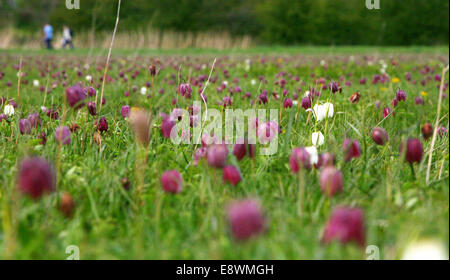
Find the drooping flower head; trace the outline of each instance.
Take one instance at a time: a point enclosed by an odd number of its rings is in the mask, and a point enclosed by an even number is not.
[[[71,133],[69,127],[65,126],[61,126],[61,127],[56,128],[55,133],[55,137],[57,142],[64,145],[67,145],[71,143]]]
[[[339,207],[334,210],[326,226],[323,236],[322,240],[324,243],[328,243],[332,241],[338,241],[342,244],[346,244],[350,242],[354,242],[362,247],[365,245],[365,230],[363,212],[361,209],[357,208],[343,207]]]
[[[387,132],[382,128],[380,127],[376,127],[372,130],[372,134],[371,135],[374,142],[378,145],[385,145],[389,138]]]
[[[328,166],[330,167],[325,167],[321,172],[320,177],[320,181],[321,191],[326,195],[331,197],[340,192],[342,192],[343,188],[343,177],[341,172],[336,168],[332,166]]]
[[[161,177],[161,183],[164,191],[170,193],[179,193],[182,191],[183,185],[183,179],[180,173],[176,170],[170,170],[165,172],[164,172],[162,176]]]
[[[229,224],[230,224],[231,232],[234,238],[241,241],[246,240],[263,232],[265,228],[265,221],[260,204],[257,200],[249,199],[246,200],[238,201],[231,203],[228,207],[227,216]]]
[[[236,167],[232,165],[228,165],[223,168],[223,181],[224,183],[228,182],[234,186],[238,184],[242,179],[241,175],[239,171]]]
[[[361,154],[361,148],[359,142],[356,140],[346,138],[343,143],[342,148],[344,153],[345,159],[347,162],[354,158],[356,158],[360,156]]]
[[[52,167],[46,160],[39,157],[31,157],[23,160],[20,165],[18,176],[18,187],[21,192],[32,197],[33,199],[37,199],[41,197],[44,193],[48,193],[53,191],[55,187],[55,180],[54,173]]]
[[[85,92],[83,88],[78,84],[74,85],[76,86],[68,87],[66,90],[66,95],[67,101],[72,108],[78,109],[84,106],[83,100],[87,97]]]

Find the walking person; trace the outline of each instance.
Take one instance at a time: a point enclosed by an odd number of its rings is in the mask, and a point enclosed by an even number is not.
[[[63,29],[63,42],[62,47],[64,50],[67,45],[72,49],[74,48],[72,38],[73,40],[73,33],[71,29],[67,26],[64,26]]]
[[[46,23],[43,30],[44,34],[44,39],[46,46],[46,48],[50,50],[53,49],[52,43],[53,37],[53,28],[50,24]]]

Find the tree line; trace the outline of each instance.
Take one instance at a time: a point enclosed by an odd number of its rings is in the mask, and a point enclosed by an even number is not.
[[[120,30],[124,31],[151,28],[158,30],[162,33],[166,31],[189,32],[193,34],[206,31],[225,31],[234,36],[250,35],[262,44],[277,44],[288,45],[301,44],[336,45],[432,45],[449,43],[449,0],[380,0],[380,9],[367,9],[365,0],[122,0]],[[28,31],[35,31],[48,21],[57,28],[65,24],[69,25],[75,32],[95,29],[97,31],[113,29],[118,0],[80,0],[80,10],[67,10],[64,0],[0,0],[0,26],[12,25],[16,28]]]

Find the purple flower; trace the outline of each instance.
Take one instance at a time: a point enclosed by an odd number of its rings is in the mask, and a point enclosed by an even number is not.
[[[339,86],[337,82],[333,81],[334,82],[330,82],[328,86],[328,87],[332,92],[333,94],[339,91],[340,90]]]
[[[31,122],[27,119],[21,119],[19,122],[19,129],[21,134],[30,134],[32,129]]]
[[[127,118],[129,116],[130,112],[130,106],[126,105],[124,105],[123,107],[122,105],[121,111],[121,115],[123,118]]]
[[[70,106],[76,109],[78,109],[84,106],[83,100],[86,98],[86,94],[81,86],[77,84],[77,85],[70,87],[69,86],[66,90],[66,97],[68,102]]]
[[[164,191],[168,193],[179,193],[182,191],[183,185],[183,179],[180,173],[176,170],[171,170],[163,173],[161,177],[161,183]]]
[[[440,137],[445,137],[447,134],[447,128],[446,128],[442,126],[440,127],[438,127],[437,132]]]
[[[405,101],[406,99],[406,92],[403,90],[401,90],[399,89],[396,94],[396,99],[399,101]]]
[[[172,128],[175,127],[176,123],[175,122],[170,116],[164,115],[162,120],[161,129],[162,133],[165,138],[169,139],[171,134]]]
[[[343,177],[341,172],[336,168],[332,166],[328,167],[325,167],[322,171],[320,175],[320,181],[321,191],[328,196],[333,196],[343,190]]]
[[[250,158],[254,158],[255,156],[255,152],[256,148],[255,144],[249,144],[247,139],[239,139],[233,148],[233,153],[239,161],[243,159],[247,153],[247,151]]]
[[[302,108],[306,109],[304,110],[311,108],[311,102],[310,97],[306,96],[308,97],[304,97],[302,100],[302,105],[301,103]]]
[[[97,114],[96,109],[96,103],[92,101],[88,102],[88,107],[87,105],[89,113],[91,116],[95,116]]]
[[[310,155],[307,151],[307,150],[302,147],[298,148],[295,148],[292,150],[289,162],[292,173],[298,173],[298,171],[302,168],[304,168],[309,169],[311,166]]]
[[[108,123],[105,117],[101,117],[98,121],[97,126],[97,130],[100,132],[107,132],[108,130]]]
[[[388,117],[391,113],[391,109],[388,107],[387,107],[383,109],[383,116],[384,118]]]
[[[415,163],[415,162],[419,163],[422,159],[423,155],[423,149],[422,144],[420,140],[416,138],[411,138],[406,141],[406,145],[405,160],[411,164]],[[400,147],[401,154],[404,150],[405,143],[403,143]]]
[[[265,227],[265,221],[260,204],[257,200],[248,199],[234,202],[228,206],[227,217],[231,228],[231,232],[234,238],[238,240],[246,240],[250,238],[263,232]]]
[[[342,148],[344,152],[345,157],[345,161],[349,162],[352,158],[356,158],[360,156],[361,154],[361,148],[359,143],[357,140],[353,140],[348,138],[346,138],[343,143]]]
[[[35,129],[41,125],[41,121],[40,117],[38,113],[31,113],[30,115],[29,113],[28,119],[30,122],[32,127],[36,128]]]
[[[333,211],[332,215],[327,224],[324,232],[322,240],[325,244],[335,240],[340,242],[341,244],[345,244],[350,242],[354,242],[363,247],[365,243],[365,230],[363,213],[361,209],[357,208],[339,207]]]
[[[37,199],[41,197],[44,193],[48,193],[53,191],[55,187],[55,183],[53,170],[50,164],[45,160],[41,158],[37,157],[25,158],[21,163],[18,175],[18,187],[21,192],[32,197],[33,199]]]
[[[209,146],[207,152],[207,159],[209,166],[217,168],[221,168],[225,167],[228,153],[228,150],[226,146],[222,144],[216,144]]]
[[[376,127],[372,130],[372,134],[371,135],[374,142],[379,145],[385,145],[385,144],[388,140],[388,136],[387,131],[380,127]]]
[[[188,83],[183,83],[181,84],[180,84],[178,89],[180,94],[186,98],[187,99],[189,99],[192,95],[192,89],[190,84]]]
[[[424,103],[425,103],[423,98],[419,96],[417,97],[415,97],[415,104],[418,105],[424,105]]]
[[[55,129],[55,137],[57,142],[64,145],[67,145],[71,143],[71,133],[69,127],[65,126],[61,126]]]
[[[223,168],[223,181],[224,183],[228,182],[232,184],[234,186],[238,184],[242,179],[241,175],[237,168],[236,167],[232,165],[228,165]]]
[[[0,124],[3,120],[6,121],[7,121],[7,116],[4,114],[0,114]]]
[[[289,98],[287,98],[285,99],[283,104],[284,108],[291,108],[293,105],[293,103],[291,99]]]

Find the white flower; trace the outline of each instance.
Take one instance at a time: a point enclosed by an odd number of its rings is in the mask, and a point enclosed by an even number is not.
[[[15,111],[13,106],[9,104],[8,104],[4,106],[4,113],[5,115],[10,116],[14,115],[14,113]]]
[[[314,115],[317,121],[320,121],[324,119],[333,117],[334,115],[334,105],[331,103],[328,102],[321,105],[317,104],[314,105],[313,110]]]
[[[402,260],[447,260],[449,259],[447,251],[445,247],[442,243],[432,240],[420,240],[422,241],[415,242],[407,246],[402,256]]]
[[[251,85],[256,85],[257,81],[254,79],[251,80]]]
[[[39,80],[33,80],[33,86],[35,87],[39,87],[40,84]]]
[[[140,91],[141,94],[144,95],[146,94],[147,90],[147,88],[146,87],[142,87]]]
[[[292,101],[294,106],[297,106],[298,103],[297,100],[294,100]]]
[[[86,81],[91,82],[93,78],[92,77],[91,75],[88,75],[85,77]]]
[[[317,164],[319,159],[317,148],[314,146],[308,146],[310,147],[305,147],[305,149],[308,153],[310,157],[310,161],[311,165]]]
[[[311,93],[310,92],[308,89],[304,94],[304,97],[309,97]]]
[[[324,141],[324,136],[320,131],[318,132],[313,132],[311,136],[311,140],[313,145],[315,146],[319,146],[323,145]]]
[[[45,113],[47,112],[47,108],[45,106],[41,106],[41,110],[44,114]]]
[[[228,81],[224,80],[226,81],[223,81],[223,84],[228,85]]]
[[[250,69],[250,59],[246,59],[245,62],[245,71],[249,71]]]
[[[325,60],[321,60],[320,63],[321,66],[325,66],[326,65],[326,61]]]

